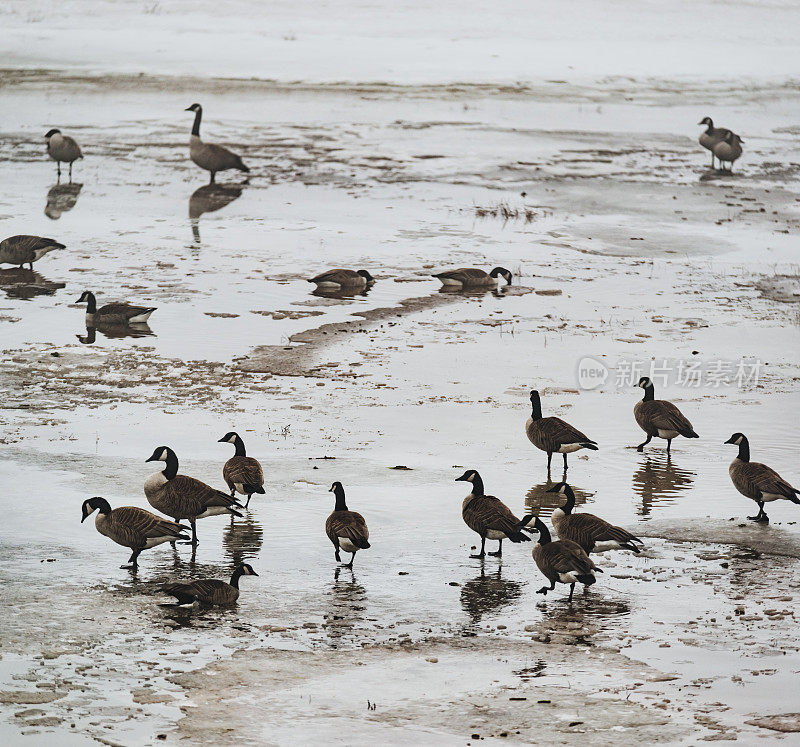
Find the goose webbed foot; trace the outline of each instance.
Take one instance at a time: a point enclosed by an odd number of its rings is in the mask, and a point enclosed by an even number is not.
[[[648,435],[647,439],[636,447],[637,451],[639,452],[643,452],[644,447],[648,444],[649,444],[652,439],[652,436]]]
[[[341,558],[339,550],[337,549],[335,552],[335,558],[336,562],[341,562]]]
[[[355,557],[355,553],[351,553],[351,561],[343,566],[351,570],[353,568],[353,564]]]
[[[545,586],[541,588],[535,593],[545,595],[550,591],[550,587],[546,586]]]
[[[753,516],[748,516],[747,518],[752,521],[759,523],[769,523],[769,518],[765,512],[761,511],[757,515]]]
[[[493,552],[487,552],[488,556],[493,557],[502,557],[502,552],[503,551],[500,550]]]
[[[481,552],[483,553],[474,554],[470,554],[469,558],[474,559],[481,559],[485,557],[485,553]],[[491,552],[490,555],[492,554]]]

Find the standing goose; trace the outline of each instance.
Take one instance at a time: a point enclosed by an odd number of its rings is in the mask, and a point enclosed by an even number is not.
[[[728,171],[732,171],[732,165],[742,154],[742,149],[741,145],[745,142],[736,134],[729,131],[723,140],[714,145],[713,153],[719,159],[721,168],[724,168],[725,162],[729,163]]]
[[[350,563],[345,566],[352,569],[356,552],[360,549],[368,549],[372,545],[368,542],[369,531],[362,515],[347,508],[344,489],[339,481],[333,483],[329,491],[335,494],[335,508],[326,521],[326,532],[335,549],[335,558],[337,562],[341,562],[340,549],[352,554]]]
[[[240,594],[239,587],[239,579],[244,575],[259,576],[248,563],[242,563],[236,567],[229,583],[221,580],[213,579],[200,579],[192,582],[167,584],[162,587],[163,592],[177,599],[177,606],[190,605],[197,603],[208,605],[230,606],[236,603]]]
[[[58,242],[51,238],[42,237],[31,235],[15,235],[0,241],[0,264],[11,264],[18,265],[21,270],[25,263],[29,263],[29,269],[33,270],[33,263],[52,250],[65,248],[65,245]]]
[[[700,135],[698,140],[701,146],[711,151],[711,168],[715,169],[714,158],[714,147],[725,138],[725,136],[732,131],[725,128],[715,128],[711,117],[704,117],[697,125],[703,125],[707,127]]]
[[[248,497],[244,508],[248,508],[252,493],[262,494],[266,493],[263,487],[264,481],[263,471],[259,462],[255,458],[247,456],[244,442],[236,432],[230,432],[217,441],[231,443],[235,446],[235,455],[226,462],[223,468],[223,477],[231,492],[232,499],[237,492]]]
[[[368,271],[363,269],[356,271],[349,269],[334,269],[322,273],[312,278],[308,279],[308,282],[316,284],[318,290],[326,290],[335,291],[347,288],[352,288],[356,289],[365,287],[374,284],[375,280]]]
[[[47,132],[45,136],[47,152],[51,159],[56,161],[57,165],[57,171],[59,178],[61,174],[60,163],[64,162],[69,164],[69,178],[72,179],[72,166],[74,161],[83,158],[81,150],[77,143],[72,137],[63,135],[59,129],[52,129]]]
[[[496,288],[498,283],[497,279],[500,275],[506,280],[506,284],[510,285],[512,281],[512,273],[503,267],[496,267],[487,273],[483,270],[475,268],[462,268],[443,272],[432,275],[441,281],[444,287],[455,289],[486,288]]]
[[[548,453],[547,468],[549,473],[551,465],[552,454],[556,452],[563,454],[564,470],[567,471],[567,454],[583,449],[598,450],[597,443],[575,428],[558,417],[542,417],[540,398],[538,391],[532,390],[530,396],[532,412],[525,425],[525,430],[528,438],[535,447]]]
[[[91,328],[106,325],[146,324],[151,314],[155,311],[157,307],[134,306],[123,302],[117,302],[106,304],[98,309],[95,296],[91,291],[84,291],[76,303],[87,303],[86,320],[87,327]]]
[[[121,568],[136,568],[139,554],[143,551],[167,542],[174,543],[178,540],[188,540],[188,536],[181,534],[189,528],[137,507],[121,507],[112,510],[108,502],[103,497],[94,497],[83,502],[81,524],[95,511],[99,511],[95,524],[97,531],[119,544],[134,550],[127,565]]]
[[[665,400],[654,400],[654,385],[648,377],[641,377],[637,386],[643,388],[645,393],[643,399],[634,405],[634,415],[637,423],[647,435],[647,439],[637,446],[637,451],[642,452],[644,447],[656,436],[667,440],[667,453],[670,454],[671,440],[680,435],[686,438],[699,438],[698,434],[694,431],[690,422],[673,403]]]
[[[595,572],[601,572],[581,546],[570,540],[552,541],[549,531],[544,523],[536,516],[532,531],[539,531],[539,539],[532,551],[532,556],[539,569],[550,582],[550,587],[544,586],[536,592],[544,595],[555,589],[555,583],[570,584],[570,593],[568,601],[572,601],[575,584],[581,583],[588,587],[596,582]],[[526,516],[524,521],[534,517]]]
[[[724,443],[739,445],[739,453],[729,466],[729,474],[734,485],[741,494],[755,501],[759,507],[758,515],[746,518],[758,522],[768,522],[769,518],[764,511],[764,503],[782,499],[788,500],[796,504],[800,504],[800,491],[791,485],[772,469],[764,464],[751,462],[750,457],[749,441],[743,434],[736,432]]]
[[[165,470],[154,473],[145,480],[144,491],[148,501],[155,509],[177,520],[188,519],[191,525],[193,546],[198,544],[196,532],[196,519],[225,514],[241,517],[237,509],[244,508],[236,499],[194,478],[178,474],[178,460],[174,450],[165,446],[158,446],[146,461],[162,461],[166,463]]]
[[[468,470],[454,481],[467,481],[473,484],[469,495],[464,498],[462,505],[462,517],[467,526],[481,537],[481,553],[469,555],[473,558],[483,558],[485,554],[485,543],[487,539],[499,541],[498,552],[488,552],[490,556],[502,557],[502,541],[507,538],[512,542],[517,543],[531,540],[521,529],[522,525],[520,521],[503,502],[494,496],[486,495],[482,479],[476,470]]]
[[[552,524],[560,540],[570,540],[580,545],[587,554],[623,549],[639,554],[643,541],[621,528],[615,526],[594,515],[586,513],[573,514],[575,496],[571,487],[565,482],[561,482],[549,489],[547,493],[557,493],[564,496],[566,500],[563,506],[554,510],[551,517]]]
[[[185,111],[195,111],[195,117],[190,140],[190,158],[198,166],[210,172],[210,184],[215,183],[215,176],[217,172],[233,169],[237,169],[243,172],[251,171],[242,161],[241,157],[235,154],[226,148],[217,144],[205,143],[200,139],[200,125],[202,117],[202,108],[198,103],[194,103]]]

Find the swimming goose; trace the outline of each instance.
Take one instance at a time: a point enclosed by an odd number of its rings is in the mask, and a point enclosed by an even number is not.
[[[544,586],[536,592],[544,595],[555,589],[555,583],[570,584],[570,593],[568,601],[572,601],[575,584],[581,583],[588,587],[596,582],[595,573],[600,571],[581,546],[570,540],[552,541],[549,531],[544,523],[536,516],[532,531],[539,531],[539,539],[532,551],[533,558],[542,574],[550,581],[550,586]],[[530,520],[533,516],[526,516],[523,521]]]
[[[235,455],[226,462],[223,468],[223,477],[231,492],[231,498],[237,492],[248,497],[244,508],[248,508],[252,493],[265,494],[263,486],[264,482],[263,470],[260,464],[255,458],[247,456],[244,442],[236,432],[230,432],[217,441],[231,443],[235,446]]]
[[[475,268],[462,268],[443,272],[432,275],[441,281],[443,286],[454,289],[483,288],[495,288],[498,283],[497,279],[500,275],[506,280],[506,284],[510,285],[512,281],[512,273],[501,267],[496,267],[487,273],[483,270]]]
[[[564,470],[567,470],[567,454],[583,449],[598,450],[597,443],[558,417],[542,417],[540,398],[538,391],[532,390],[530,396],[532,412],[525,425],[525,431],[531,443],[539,449],[546,452],[548,456],[547,467],[549,472],[551,464],[552,454],[556,452],[563,454]]]
[[[742,155],[742,150],[741,145],[744,141],[736,134],[732,132],[728,132],[723,140],[715,144],[713,149],[713,153],[719,159],[721,167],[724,169],[724,162],[729,163],[728,171],[732,171],[732,163]]]
[[[552,514],[551,519],[554,528],[560,540],[570,540],[580,545],[586,553],[601,553],[611,550],[626,549],[638,554],[641,548],[637,544],[644,545],[641,540],[620,527],[615,526],[596,516],[588,513],[573,514],[575,496],[571,487],[564,481],[547,490],[548,493],[557,493],[565,497],[566,501],[563,506],[555,509]]]
[[[144,491],[148,501],[155,509],[177,520],[188,519],[191,525],[193,546],[198,544],[196,532],[196,519],[225,514],[229,514],[239,517],[243,515],[237,511],[243,507],[236,499],[194,478],[178,474],[178,460],[174,450],[165,446],[158,446],[146,461],[162,461],[166,463],[166,468],[153,474],[145,480]]]
[[[340,549],[352,554],[350,563],[345,566],[352,569],[356,552],[360,549],[368,549],[372,545],[368,542],[369,531],[362,515],[347,508],[344,489],[339,481],[333,483],[329,491],[335,494],[335,508],[326,521],[326,532],[335,549],[335,558],[337,562],[341,562]]]
[[[699,137],[699,144],[711,152],[711,168],[715,169],[714,158],[714,147],[717,143],[721,142],[730,131],[725,128],[715,128],[711,117],[705,117],[697,124],[707,126],[707,129],[702,132]]]
[[[60,165],[62,161],[69,164],[69,178],[72,179],[72,166],[74,161],[83,158],[81,150],[77,143],[72,137],[63,135],[59,129],[50,129],[45,136],[48,156],[57,162],[57,171],[59,178],[61,174]]]
[[[200,125],[202,117],[202,107],[196,103],[189,106],[186,111],[195,111],[195,117],[190,140],[190,158],[198,166],[210,172],[210,184],[215,183],[215,176],[217,172],[235,169],[245,172],[251,171],[242,161],[241,157],[235,154],[226,148],[217,144],[205,143],[200,139]]]
[[[517,544],[531,539],[521,531],[522,526],[519,520],[504,503],[494,496],[486,495],[482,479],[477,471],[469,469],[454,481],[469,481],[472,485],[472,491],[462,502],[462,517],[467,526],[481,536],[481,553],[469,555],[473,558],[483,558],[485,554],[485,539],[499,540],[498,552],[488,552],[490,556],[502,557],[502,540],[507,539]]]
[[[741,494],[755,501],[759,507],[758,515],[746,518],[759,522],[768,522],[769,518],[764,511],[764,503],[782,499],[788,500],[796,504],[800,504],[800,490],[792,486],[776,472],[764,464],[751,462],[750,457],[749,441],[743,434],[736,432],[724,443],[739,445],[739,453],[729,466],[729,474],[734,485]]]
[[[190,605],[197,603],[208,605],[228,606],[236,603],[240,594],[239,587],[239,579],[244,575],[259,576],[248,563],[242,563],[236,567],[229,583],[221,580],[213,579],[200,579],[192,582],[167,584],[162,587],[163,592],[178,599],[177,606]]]
[[[642,452],[644,447],[656,436],[667,440],[667,453],[670,454],[671,440],[680,435],[687,438],[699,438],[698,434],[693,430],[690,422],[673,403],[665,400],[654,400],[654,385],[648,377],[641,377],[637,386],[643,388],[645,393],[643,399],[634,405],[634,415],[637,423],[647,435],[647,439],[637,446],[637,451]]]
[[[157,307],[150,307],[136,306],[121,302],[108,303],[97,309],[95,294],[89,291],[84,291],[76,303],[87,303],[86,324],[88,328],[107,325],[145,324]]]
[[[62,249],[66,246],[50,238],[31,235],[15,235],[0,241],[0,264],[11,264],[18,265],[21,270],[25,263],[29,263],[29,269],[33,269],[32,263],[38,260],[47,253],[55,249]]]
[[[120,507],[112,510],[108,502],[103,497],[94,497],[83,502],[81,524],[95,511],[99,511],[95,524],[97,531],[119,544],[134,550],[127,565],[121,568],[136,568],[139,554],[144,550],[167,542],[174,543],[178,540],[188,540],[188,536],[181,533],[190,529],[178,523],[170,521],[138,507]]]
[[[329,290],[333,291],[345,288],[362,288],[374,284],[375,280],[367,270],[334,269],[322,273],[312,278],[308,279],[308,282],[316,284],[318,290]]]

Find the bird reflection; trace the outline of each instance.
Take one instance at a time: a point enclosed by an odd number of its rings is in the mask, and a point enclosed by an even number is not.
[[[649,517],[654,507],[673,503],[677,496],[691,487],[694,481],[695,473],[689,470],[678,467],[673,464],[670,455],[666,455],[663,459],[656,456],[648,456],[633,474],[633,489],[641,497],[642,503],[638,513],[645,518]]]
[[[567,600],[567,595],[550,598],[540,603],[541,608],[546,608],[546,613],[536,625],[538,634],[547,640],[573,644],[591,644],[593,636],[604,629],[617,618],[628,616],[630,612],[630,604],[624,599],[612,598],[585,590],[583,594],[577,595],[571,604]]]
[[[352,299],[366,297],[373,287],[371,284],[365,287],[354,289],[329,290],[317,288],[311,291],[311,295],[319,297],[335,299]]]
[[[326,594],[327,610],[325,615],[326,625],[326,631],[329,638],[337,640],[354,633],[354,624],[363,622],[365,618],[367,595],[366,589],[356,581],[353,569],[349,568],[337,567],[334,571],[334,581]]]
[[[240,197],[243,191],[243,184],[207,184],[194,191],[190,197],[188,211],[195,243],[200,243],[199,219],[203,214],[219,210],[226,206]]]
[[[62,214],[73,209],[77,203],[78,197],[83,185],[78,183],[70,183],[62,184],[58,183],[50,188],[47,194],[46,205],[44,211],[48,218],[54,220],[58,220]]]
[[[257,559],[263,544],[263,529],[262,524],[254,519],[252,513],[248,512],[243,519],[232,525],[227,525],[223,531],[222,543],[224,551],[230,558],[234,567],[244,562],[253,562]]]
[[[554,509],[563,505],[565,500],[562,495],[555,493],[548,493],[547,490],[556,484],[548,470],[548,478],[546,482],[535,485],[526,493],[525,504],[526,512],[534,513],[541,518],[551,515]],[[582,489],[569,482],[575,494],[575,505],[579,506],[584,504],[595,494]],[[567,474],[565,471],[558,482],[567,482]]]
[[[137,338],[152,336],[156,336],[147,323],[133,325],[102,325],[98,327],[87,327],[85,335],[76,335],[77,339],[83,344],[90,345],[96,343],[96,334],[98,330],[105,338],[116,339],[128,337]]]
[[[485,615],[497,612],[516,601],[522,595],[522,583],[502,578],[502,566],[498,566],[495,573],[487,575],[482,562],[480,575],[465,582],[461,590],[460,599],[463,610],[470,618],[472,624],[478,624]]]
[[[0,270],[0,288],[11,298],[27,300],[40,295],[53,295],[57,290],[65,287],[65,283],[49,281],[36,271],[27,269],[15,268]]]

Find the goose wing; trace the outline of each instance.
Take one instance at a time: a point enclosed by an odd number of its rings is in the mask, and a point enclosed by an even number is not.
[[[32,235],[16,235],[5,239],[0,244],[0,251],[7,255],[13,263],[20,263],[29,261],[33,259],[36,251],[40,251],[46,249],[62,249],[66,246],[51,238]]]
[[[785,496],[791,500],[798,491],[775,471],[763,463],[743,462],[738,469],[739,477],[751,495],[769,494]]]
[[[582,548],[591,547],[596,543],[608,541],[615,541],[621,544],[628,543],[643,543],[640,539],[623,529],[613,525],[595,515],[579,513],[580,514],[571,514],[567,526],[567,538],[579,544]]]
[[[548,417],[539,421],[545,436],[550,442],[558,446],[575,443],[596,443],[579,430],[561,419],[557,417]]]
[[[69,150],[69,155],[76,159],[82,159],[83,155],[79,145],[78,144],[75,139],[70,136],[62,136],[64,142],[67,146]]]
[[[119,507],[111,512],[110,516],[115,533],[133,542],[137,545],[145,543],[147,539],[169,536],[180,537],[181,532],[189,528],[154,514],[144,509],[136,507]]]
[[[197,479],[179,474],[167,482],[165,486],[171,489],[173,495],[188,498],[198,503],[201,508],[218,507],[224,507],[232,510],[243,507],[238,501],[222,491],[217,490]]]
[[[162,587],[164,592],[176,598],[179,602],[184,603],[195,601],[211,604],[221,604],[233,602],[238,596],[235,589],[228,583],[220,580],[210,579],[202,579],[188,583],[178,583],[168,584]]]
[[[155,310],[155,307],[148,307],[136,306],[121,302],[113,302],[104,305],[98,309],[96,313],[100,316],[116,317],[128,319],[138,316],[147,312]]]
[[[328,518],[326,525],[326,531],[331,540],[335,537],[343,537],[348,539],[357,547],[365,546],[369,547],[367,541],[369,537],[369,532],[365,521],[362,515],[356,512],[348,511],[334,511]]]
[[[231,487],[235,484],[239,484],[243,486],[258,487],[263,486],[264,479],[261,465],[255,458],[244,456],[233,456],[225,464],[223,468],[223,477],[226,483]]]
[[[461,268],[453,270],[445,271],[432,276],[442,279],[452,279],[463,283],[483,279],[489,276],[485,271],[477,268]]]
[[[548,565],[557,573],[567,573],[590,574],[596,569],[595,565],[581,546],[571,540],[559,540],[547,544],[544,549]]]
[[[217,170],[225,170],[233,168],[245,170],[246,168],[243,163],[241,157],[228,149],[220,145],[211,143],[203,143],[203,147],[208,157],[212,159]]]
[[[322,273],[310,279],[310,282],[317,283],[328,282],[341,284],[351,282],[357,278],[361,278],[355,271],[347,269],[333,269]]]
[[[664,400],[655,400],[651,402],[643,402],[643,415],[655,428],[663,430],[674,430],[679,432],[692,431],[692,426],[690,422],[672,402]]]
[[[503,502],[494,496],[484,496],[474,498],[465,507],[463,513],[464,519],[468,526],[481,535],[488,530],[500,531],[509,535],[515,535],[519,533],[519,520]]]

